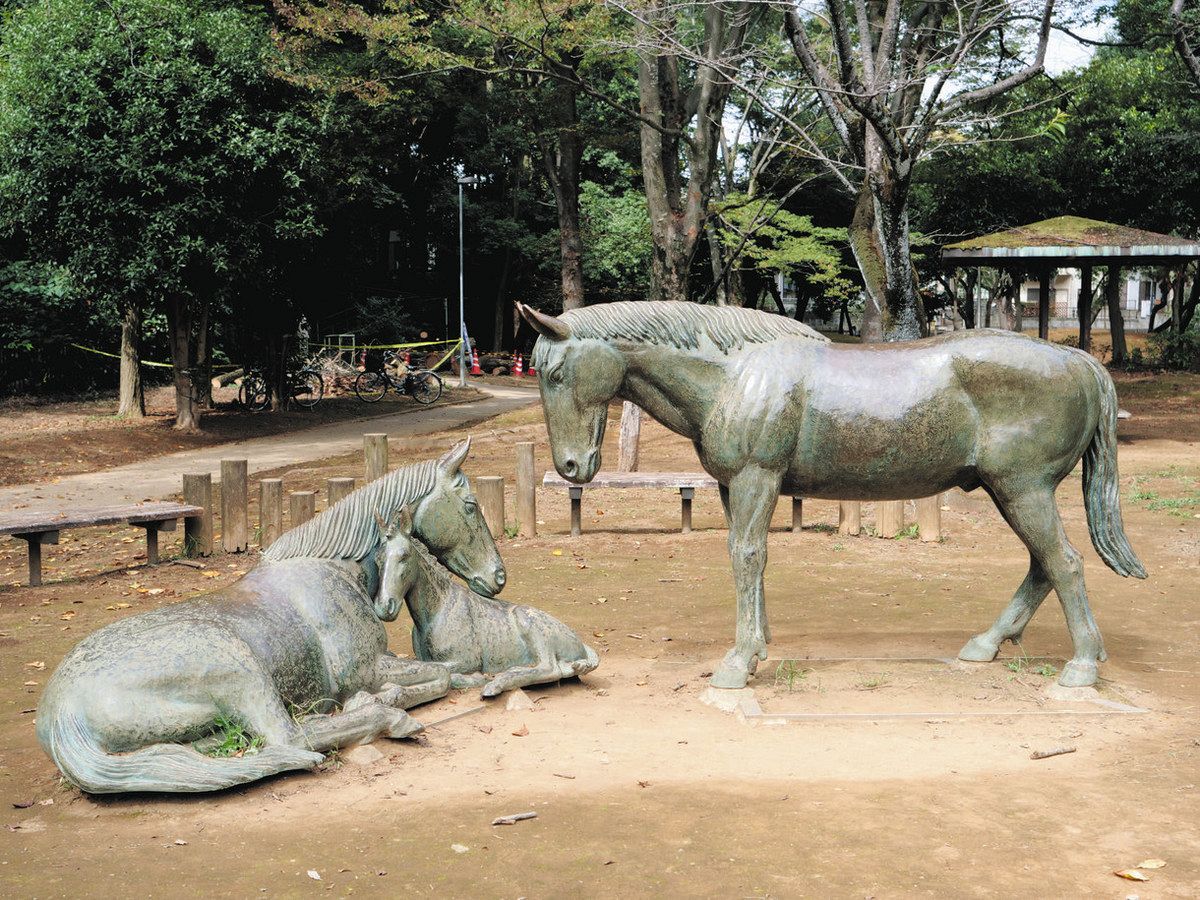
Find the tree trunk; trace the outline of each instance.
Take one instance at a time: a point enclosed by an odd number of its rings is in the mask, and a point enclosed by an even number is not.
[[[210,302],[206,301],[201,304],[198,312],[195,330],[195,352],[194,387],[199,408],[203,410],[211,410],[213,405],[212,396],[212,350],[209,329]]]
[[[849,231],[851,247],[864,282],[866,298],[861,334],[864,342],[915,340],[924,334],[924,316],[912,263],[908,210],[908,189],[904,179],[892,171],[877,147],[867,153],[869,171],[860,187]],[[868,144],[876,143],[869,134]]]
[[[193,311],[187,299],[176,295],[169,299],[167,310],[168,328],[172,357],[175,393],[176,414],[175,429],[183,431],[199,431],[201,411],[197,399],[194,381],[196,346],[193,333]]]
[[[551,104],[555,125],[554,138],[547,134],[539,135],[544,167],[555,197],[559,231],[561,280],[564,311],[582,307],[585,302],[583,271],[583,246],[580,221],[579,196],[580,170],[583,152],[583,143],[580,133],[576,86],[565,82],[555,82]]]
[[[1112,361],[1119,364],[1125,362],[1127,353],[1124,329],[1123,315],[1120,300],[1121,289],[1123,285],[1119,269],[1114,266],[1109,267],[1106,289],[1106,293],[1110,323],[1111,342],[1113,355]]]
[[[618,471],[623,472],[634,472],[639,470],[639,455],[640,433],[642,421],[642,411],[637,405],[624,400],[620,425]]]
[[[144,392],[140,374],[141,310],[136,302],[126,302],[122,315],[119,382],[119,407],[117,415],[123,418],[140,418],[145,416]]]

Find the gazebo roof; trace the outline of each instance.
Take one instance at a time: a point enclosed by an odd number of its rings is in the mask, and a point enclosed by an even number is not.
[[[1062,216],[947,245],[942,252],[943,260],[956,265],[980,265],[991,266],[1045,264],[1076,266],[1082,263],[1142,265],[1163,264],[1200,256],[1200,243],[1187,239],[1075,216]]]

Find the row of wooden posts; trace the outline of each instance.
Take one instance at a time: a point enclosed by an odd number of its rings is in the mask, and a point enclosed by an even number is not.
[[[221,545],[226,552],[244,552],[250,545],[248,461],[243,459],[220,460],[221,501],[220,505]],[[205,556],[213,553],[213,486],[210,472],[183,475],[184,502],[202,508],[205,513],[185,520],[184,549],[188,556]],[[518,533],[529,536],[536,534],[536,493],[534,443],[517,443]],[[259,479],[259,526],[256,543],[265,550],[284,533],[283,502],[283,480],[278,478]],[[483,476],[473,479],[473,489],[494,537],[504,533],[504,478]],[[388,468],[388,436],[384,433],[364,434],[364,484],[385,475]],[[317,491],[301,490],[288,493],[288,526],[294,528],[316,516]],[[357,480],[352,477],[331,477],[326,482],[327,506],[331,506],[355,490]]]

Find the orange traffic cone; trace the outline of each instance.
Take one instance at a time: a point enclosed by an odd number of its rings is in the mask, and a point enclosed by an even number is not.
[[[518,377],[523,376],[524,372],[522,354],[517,353],[515,359],[515,364],[512,372],[513,376]]]
[[[477,375],[481,376],[484,374],[480,366],[478,352],[474,347],[472,350],[470,375]]]
[[[406,367],[410,365],[410,351],[404,351],[402,359],[404,364]]]

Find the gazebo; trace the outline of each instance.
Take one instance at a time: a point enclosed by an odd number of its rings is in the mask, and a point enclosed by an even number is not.
[[[1122,267],[1179,266],[1177,293],[1182,293],[1182,268],[1189,261],[1200,258],[1200,243],[1182,238],[1074,216],[1061,216],[948,245],[942,251],[942,262],[949,267],[984,267],[1008,270],[1013,273],[1015,283],[1019,274],[1034,273],[1039,281],[1038,335],[1048,339],[1050,316],[1050,287],[1052,271],[1058,268],[1076,268],[1080,270],[1082,285],[1080,297],[1092,298],[1092,268],[1105,266],[1109,273],[1107,290],[1110,312],[1115,311],[1113,327],[1120,321],[1117,295]],[[1079,346],[1089,350],[1092,317],[1088,308],[1079,310]]]

